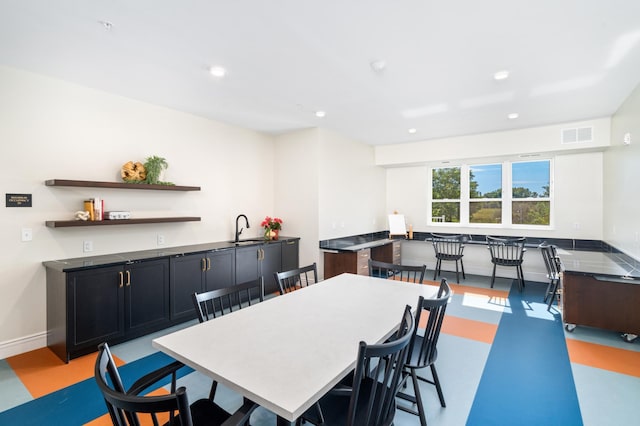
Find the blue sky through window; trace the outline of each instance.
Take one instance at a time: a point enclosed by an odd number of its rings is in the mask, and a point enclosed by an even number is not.
[[[525,162],[512,163],[512,179],[514,188],[521,187],[526,188],[533,192],[537,192],[540,196],[544,196],[550,183],[550,162],[546,160],[545,161]]]
[[[470,171],[473,173],[474,179],[478,184],[477,190],[482,194],[485,194],[502,188],[502,164],[491,164],[489,165],[479,165],[470,167]]]

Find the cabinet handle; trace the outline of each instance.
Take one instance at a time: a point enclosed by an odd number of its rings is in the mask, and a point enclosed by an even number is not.
[[[125,272],[127,276],[127,282],[125,284],[126,286],[130,286],[131,284],[131,279],[130,272],[131,271],[127,270]]]
[[[287,241],[286,244],[288,245],[292,245],[296,243],[296,241],[294,240],[290,240],[292,241]]]
[[[260,260],[264,260],[265,258],[265,254],[264,249],[260,249],[262,254],[262,259]]]
[[[210,270],[211,268],[211,259],[209,258],[207,258],[207,270]]]
[[[120,281],[119,286],[119,288],[122,288],[124,284],[123,272],[121,271],[118,272]]]
[[[206,262],[205,258],[201,258],[201,270],[202,272],[206,271]]]

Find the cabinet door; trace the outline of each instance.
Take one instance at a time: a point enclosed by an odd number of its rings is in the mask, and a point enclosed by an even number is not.
[[[223,251],[206,253],[207,265],[207,269],[205,275],[205,291],[208,291],[233,286],[235,281],[235,254],[233,250],[225,250]]]
[[[67,275],[68,290],[67,295],[67,339],[68,351],[72,352],[77,349],[91,347],[94,351],[99,343],[115,339],[124,336],[124,286],[123,269],[120,265],[113,267],[105,267],[76,272],[72,272]]]
[[[162,328],[170,322],[169,307],[169,262],[167,258],[125,265],[125,305],[127,309],[125,318],[126,322],[126,332],[129,338]]]
[[[259,275],[259,259],[261,256],[261,246],[250,246],[244,247],[236,248],[235,253],[235,283],[242,283],[257,279]]]
[[[260,266],[260,273],[264,280],[265,294],[273,293],[279,291],[279,287],[274,278],[274,273],[282,270],[282,243],[270,243],[260,246],[263,252],[261,257]]]
[[[281,271],[287,271],[299,268],[299,240],[289,240],[282,243],[281,247],[282,251],[282,262]]]
[[[192,300],[192,294],[204,291],[204,274],[207,267],[205,253],[198,253],[189,255],[171,258],[171,273],[170,284],[171,304],[170,308],[172,321],[179,322],[197,318],[197,315]]]

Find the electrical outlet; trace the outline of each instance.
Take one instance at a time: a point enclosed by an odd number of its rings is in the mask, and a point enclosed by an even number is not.
[[[93,250],[93,242],[89,240],[85,240],[87,241],[83,241],[83,252],[92,252]]]
[[[157,234],[157,245],[160,246],[165,244],[165,236],[161,234]]]
[[[33,236],[31,228],[22,228],[21,233],[21,238],[23,242],[33,241],[32,240]]]

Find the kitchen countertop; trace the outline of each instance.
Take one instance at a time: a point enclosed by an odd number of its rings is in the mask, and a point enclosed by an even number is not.
[[[253,239],[241,240],[238,244],[233,242],[225,241],[173,247],[158,249],[129,252],[118,253],[103,255],[47,261],[43,262],[43,266],[62,272],[66,272],[93,267],[99,267],[120,264],[130,263],[141,260],[148,260],[166,257],[170,257],[202,252],[212,252],[256,245],[265,244],[278,243],[291,240],[298,240],[300,237],[292,237],[280,236],[278,240],[274,241],[264,240],[259,238]]]

